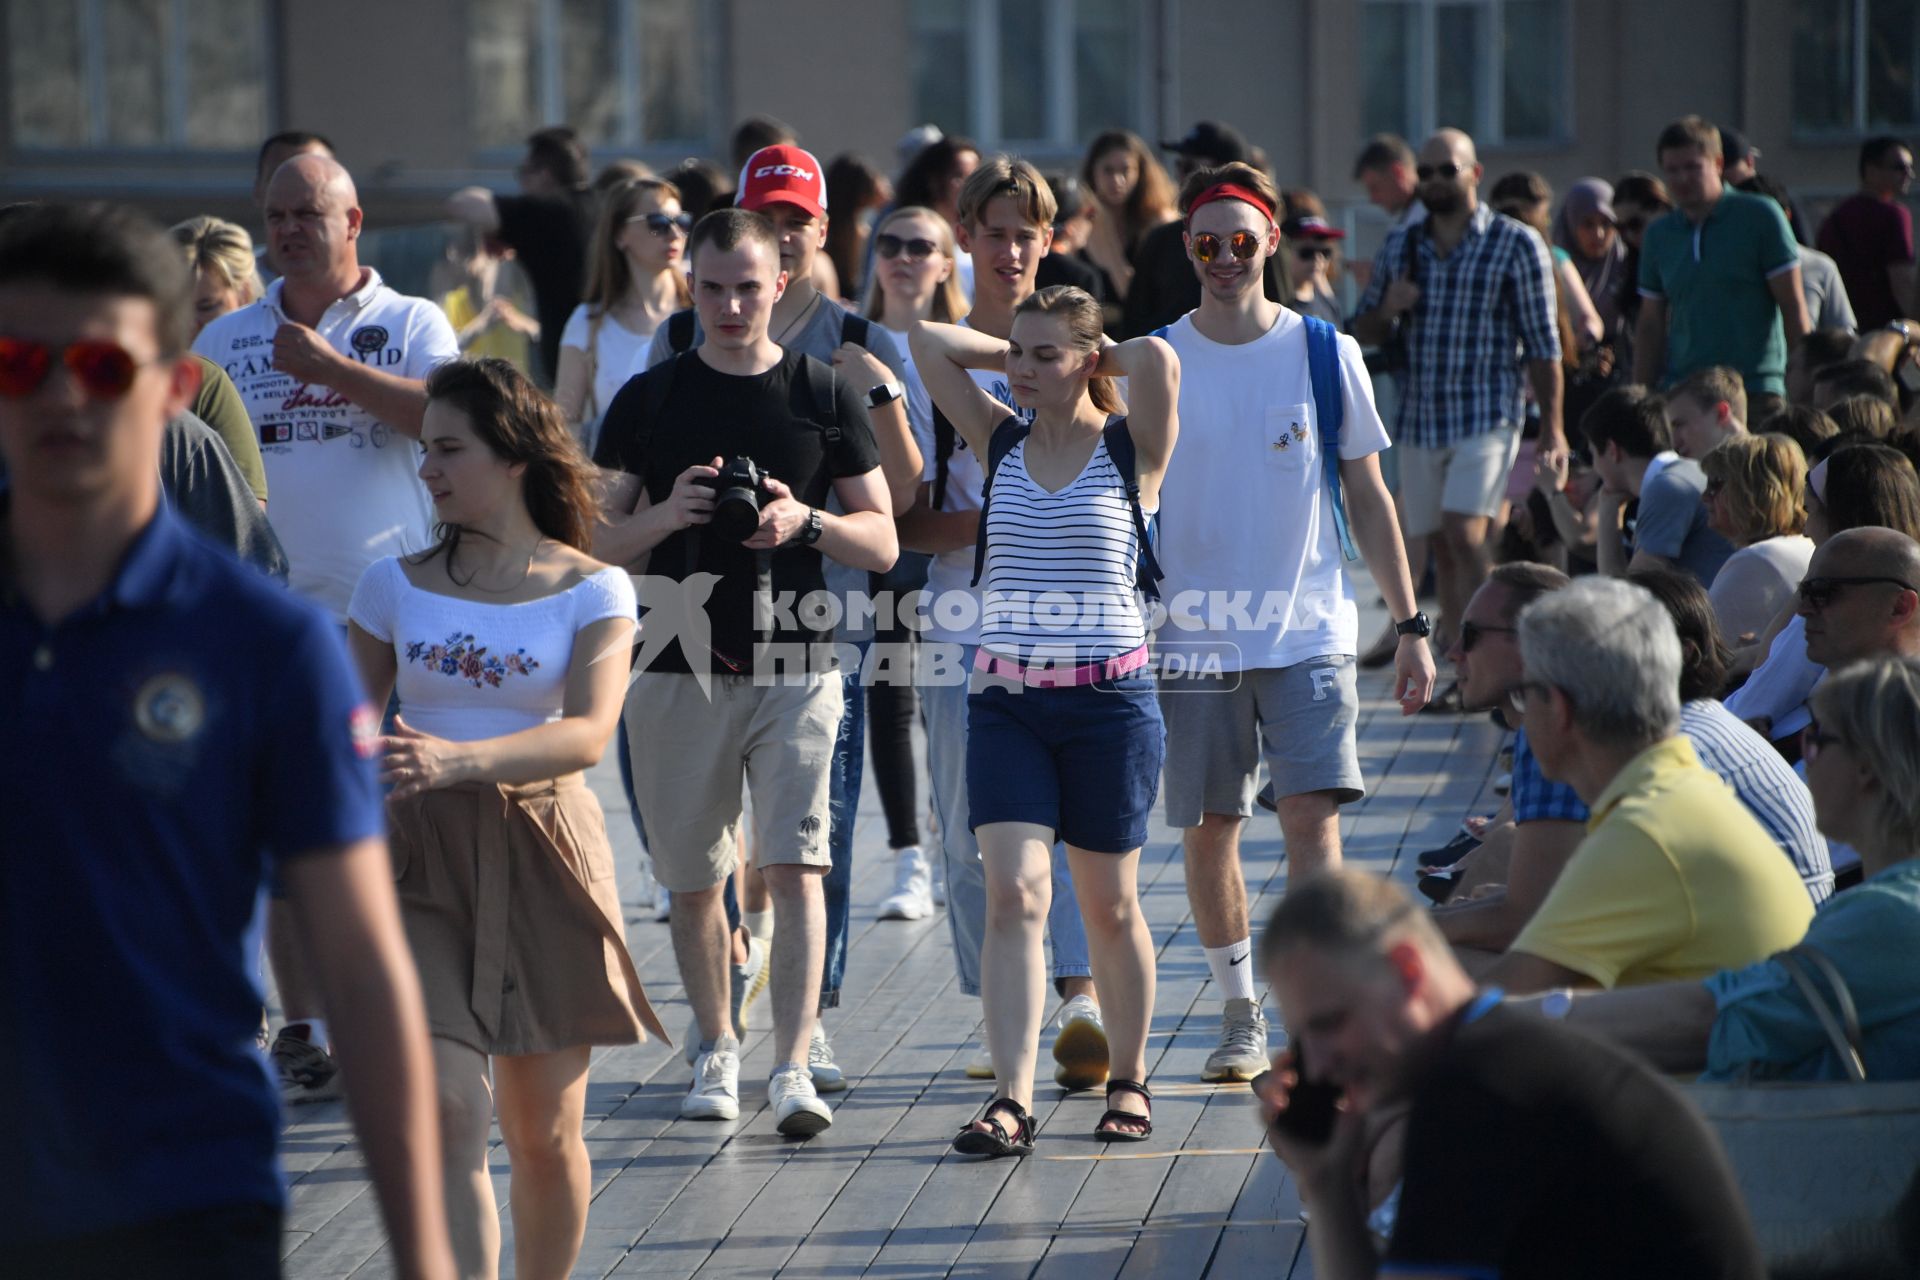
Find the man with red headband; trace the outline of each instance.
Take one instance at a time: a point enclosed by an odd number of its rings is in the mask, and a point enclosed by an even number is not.
[[[1315,320],[1323,346],[1321,396],[1316,398],[1307,320],[1265,296],[1263,269],[1279,248],[1278,196],[1269,178],[1246,164],[1230,164],[1189,176],[1181,195],[1187,251],[1202,288],[1200,307],[1161,332],[1181,358],[1181,461],[1162,482],[1159,542],[1167,620],[1158,637],[1161,699],[1168,737],[1165,788],[1168,824],[1183,828],[1188,891],[1198,934],[1226,1003],[1221,1040],[1202,1073],[1206,1080],[1248,1080],[1268,1066],[1267,1023],[1254,990],[1246,890],[1239,859],[1240,830],[1251,812],[1261,756],[1272,777],[1292,878],[1340,864],[1339,806],[1364,795],[1355,742],[1357,607],[1343,564],[1343,520],[1400,627],[1396,694],[1408,714],[1427,703],[1435,673],[1391,501],[1376,458],[1388,445],[1358,344]],[[1322,440],[1338,439],[1338,463],[1326,466]]]
[[[1429,217],[1388,233],[1351,327],[1359,341],[1377,347],[1399,332],[1406,338],[1407,365],[1399,386],[1400,498],[1408,538],[1441,534],[1448,554],[1439,560],[1442,627],[1456,622],[1491,569],[1492,523],[1505,501],[1507,482],[1527,419],[1526,390],[1530,383],[1539,416],[1538,452],[1545,457],[1566,448],[1561,418],[1562,381],[1551,256],[1539,234],[1479,203],[1476,190],[1483,172],[1470,136],[1445,128],[1428,139],[1417,156],[1418,195]]]

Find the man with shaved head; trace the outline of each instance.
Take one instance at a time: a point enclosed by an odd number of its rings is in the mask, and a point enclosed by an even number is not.
[[[282,274],[260,300],[208,323],[192,349],[223,368],[242,395],[256,432],[273,499],[272,521],[290,563],[289,586],[321,606],[344,628],[347,602],[362,571],[377,559],[419,551],[431,545],[432,505],[416,474],[426,375],[459,352],[454,331],[437,305],[393,292],[356,255],[363,219],[352,177],[330,155],[306,151],[284,162],[266,183],[264,205],[270,256]],[[273,1044],[273,1056],[286,1101],[318,1101],[339,1096],[323,1021],[284,903],[276,897],[269,914],[269,949],[288,1024]]]
[[[1835,534],[1817,550],[1799,587],[1799,614],[1805,619],[1806,649],[1810,660],[1832,670],[1872,656],[1920,656],[1920,545],[1903,533],[1889,528],[1863,527]]]
[[[1482,173],[1472,139],[1457,129],[1442,129],[1427,140],[1417,156],[1418,197],[1429,217],[1389,233],[1378,254],[1351,331],[1365,345],[1385,345],[1397,332],[1404,337],[1408,365],[1401,379],[1395,438],[1401,447],[1401,517],[1408,539],[1442,534],[1446,554],[1439,558],[1443,629],[1457,621],[1491,567],[1489,528],[1500,508],[1528,414],[1526,390],[1530,382],[1540,423],[1539,448],[1546,455],[1563,450],[1562,385],[1551,257],[1537,232],[1480,204],[1476,193]]]

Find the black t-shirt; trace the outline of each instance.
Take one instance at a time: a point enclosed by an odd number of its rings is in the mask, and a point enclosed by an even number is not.
[[[798,502],[823,507],[835,479],[866,474],[879,466],[879,454],[863,399],[847,382],[834,378],[831,407],[817,406],[804,366],[813,359],[789,350],[779,365],[761,375],[731,375],[712,368],[695,350],[661,363],[627,383],[608,406],[595,456],[596,465],[640,476],[652,504],[668,499],[677,477],[690,466],[745,457],[791,488]],[[751,672],[757,639],[773,643],[779,670],[798,670],[803,646],[831,644],[832,627],[811,628],[797,602],[824,590],[821,553],[792,541],[770,553],[770,583],[775,605],[771,628],[756,636],[753,602],[762,555],[696,526],[669,536],[652,551],[647,574],[683,582],[695,571],[719,577],[705,603],[712,651],[703,668],[715,674]],[[648,671],[690,673],[689,660],[677,638],[648,663]],[[656,382],[663,377],[672,380],[655,421],[646,421]],[[824,413],[839,430],[838,441],[830,442],[819,418]]]
[[[500,224],[499,238],[513,248],[532,285],[541,333],[539,343],[547,379],[555,377],[562,333],[571,314],[582,298],[593,215],[590,192],[581,191],[559,196],[497,196],[495,202]]]
[[[1670,1084],[1619,1048],[1537,1017],[1495,1008],[1469,1023],[1459,1017],[1420,1071],[1408,1121],[1402,1196],[1385,1260],[1405,1268],[1493,1275],[1509,1280],[1672,1276],[1700,1280],[1763,1280],[1766,1271],[1740,1194],[1719,1145],[1704,1121]]]

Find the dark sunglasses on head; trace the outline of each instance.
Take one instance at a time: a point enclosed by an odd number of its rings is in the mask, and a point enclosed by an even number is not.
[[[933,241],[923,238],[904,239],[889,233],[883,233],[875,237],[875,253],[883,259],[892,260],[904,252],[909,262],[925,261],[938,251],[939,246]]]
[[[57,359],[92,400],[113,400],[126,394],[141,363],[117,343],[90,340],[74,342],[58,348],[28,339],[0,337],[0,398],[17,399],[31,394],[43,385]]]
[[[669,216],[657,211],[627,219],[628,223],[643,222],[651,233],[665,238],[677,230],[681,235],[689,234],[695,220],[690,213]]]
[[[1196,259],[1204,264],[1215,260],[1224,244],[1234,258],[1243,261],[1252,257],[1259,248],[1262,238],[1249,231],[1234,231],[1226,240],[1212,233],[1201,233],[1191,237],[1192,250]]]
[[[1881,584],[1897,586],[1904,590],[1920,593],[1919,589],[1902,579],[1886,576],[1823,576],[1804,579],[1798,587],[1799,600],[1808,608],[1817,611],[1824,609],[1848,586]]]
[[[1437,166],[1421,164],[1417,166],[1415,171],[1418,179],[1423,182],[1437,178],[1450,180],[1460,175],[1463,171],[1462,167],[1456,164],[1449,163]]]
[[[1471,653],[1485,636],[1492,633],[1515,634],[1517,628],[1504,626],[1492,626],[1479,624],[1472,621],[1462,621],[1459,640],[1461,653]]]
[[[1312,259],[1324,259],[1331,260],[1335,254],[1331,246],[1307,244],[1294,245],[1293,252],[1298,257]]]

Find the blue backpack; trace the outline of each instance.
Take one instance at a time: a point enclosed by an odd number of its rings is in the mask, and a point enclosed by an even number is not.
[[[1310,382],[1318,419],[1324,481],[1329,495],[1336,533],[1344,558],[1350,561],[1358,559],[1358,552],[1352,538],[1341,486],[1339,449],[1344,420],[1344,401],[1339,382],[1338,331],[1332,324],[1313,316],[1303,316],[1308,350]],[[1170,326],[1163,326],[1152,335],[1165,339]]]

